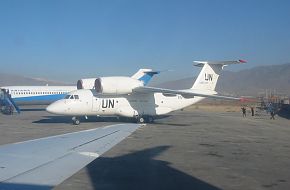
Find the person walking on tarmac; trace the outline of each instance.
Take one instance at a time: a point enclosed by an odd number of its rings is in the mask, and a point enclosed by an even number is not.
[[[254,112],[254,107],[251,107],[251,115],[254,116],[255,115]]]
[[[243,116],[244,117],[246,117],[246,108],[244,107],[241,108]]]
[[[272,109],[270,113],[271,117],[269,118],[275,120],[275,113],[273,109]]]

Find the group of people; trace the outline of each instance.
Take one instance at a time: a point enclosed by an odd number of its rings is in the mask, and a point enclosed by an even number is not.
[[[241,109],[242,111],[243,117],[246,117],[246,107],[242,107]],[[254,107],[251,107],[251,115],[254,116],[255,114],[255,112]]]
[[[270,113],[270,117],[271,115],[270,119],[273,120],[271,119],[275,120],[276,111],[275,110],[273,106],[268,106],[267,113]],[[246,114],[247,110],[245,106],[244,106],[241,108],[243,117],[246,117]],[[255,112],[254,107],[250,107],[251,111],[251,116],[255,116]]]

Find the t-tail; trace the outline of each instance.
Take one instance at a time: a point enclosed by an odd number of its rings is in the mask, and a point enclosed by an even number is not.
[[[154,71],[151,69],[139,69],[131,78],[137,79],[143,82],[145,86],[146,85],[147,85],[151,79],[155,74],[159,74],[161,72],[159,71]]]
[[[224,67],[225,66],[233,64],[238,64],[245,63],[247,62],[243,60],[239,60],[237,61],[194,61],[195,65],[194,66],[202,67],[202,69],[191,89],[194,90],[199,90],[212,92],[214,95],[215,91],[216,85],[220,74]]]

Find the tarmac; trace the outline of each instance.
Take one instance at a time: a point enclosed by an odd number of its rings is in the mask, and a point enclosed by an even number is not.
[[[57,190],[91,190],[98,189],[102,190],[153,189],[174,189],[219,190],[290,190],[290,120],[279,117],[272,121],[266,113],[256,116],[243,118],[239,112],[208,112],[196,109],[188,109],[173,113],[168,117],[156,120],[154,124],[147,124],[116,146],[55,188]],[[77,127],[72,125],[70,117],[54,116],[41,109],[37,109],[25,107],[20,115],[0,115],[0,145],[65,133],[120,123],[115,119],[105,119],[105,121],[97,121],[93,119],[82,123]]]

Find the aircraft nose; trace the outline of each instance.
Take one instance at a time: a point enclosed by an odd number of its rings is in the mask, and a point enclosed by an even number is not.
[[[50,104],[46,109],[47,112],[55,114],[63,114],[64,110],[63,111],[63,106],[62,102],[55,102],[51,104]]]

